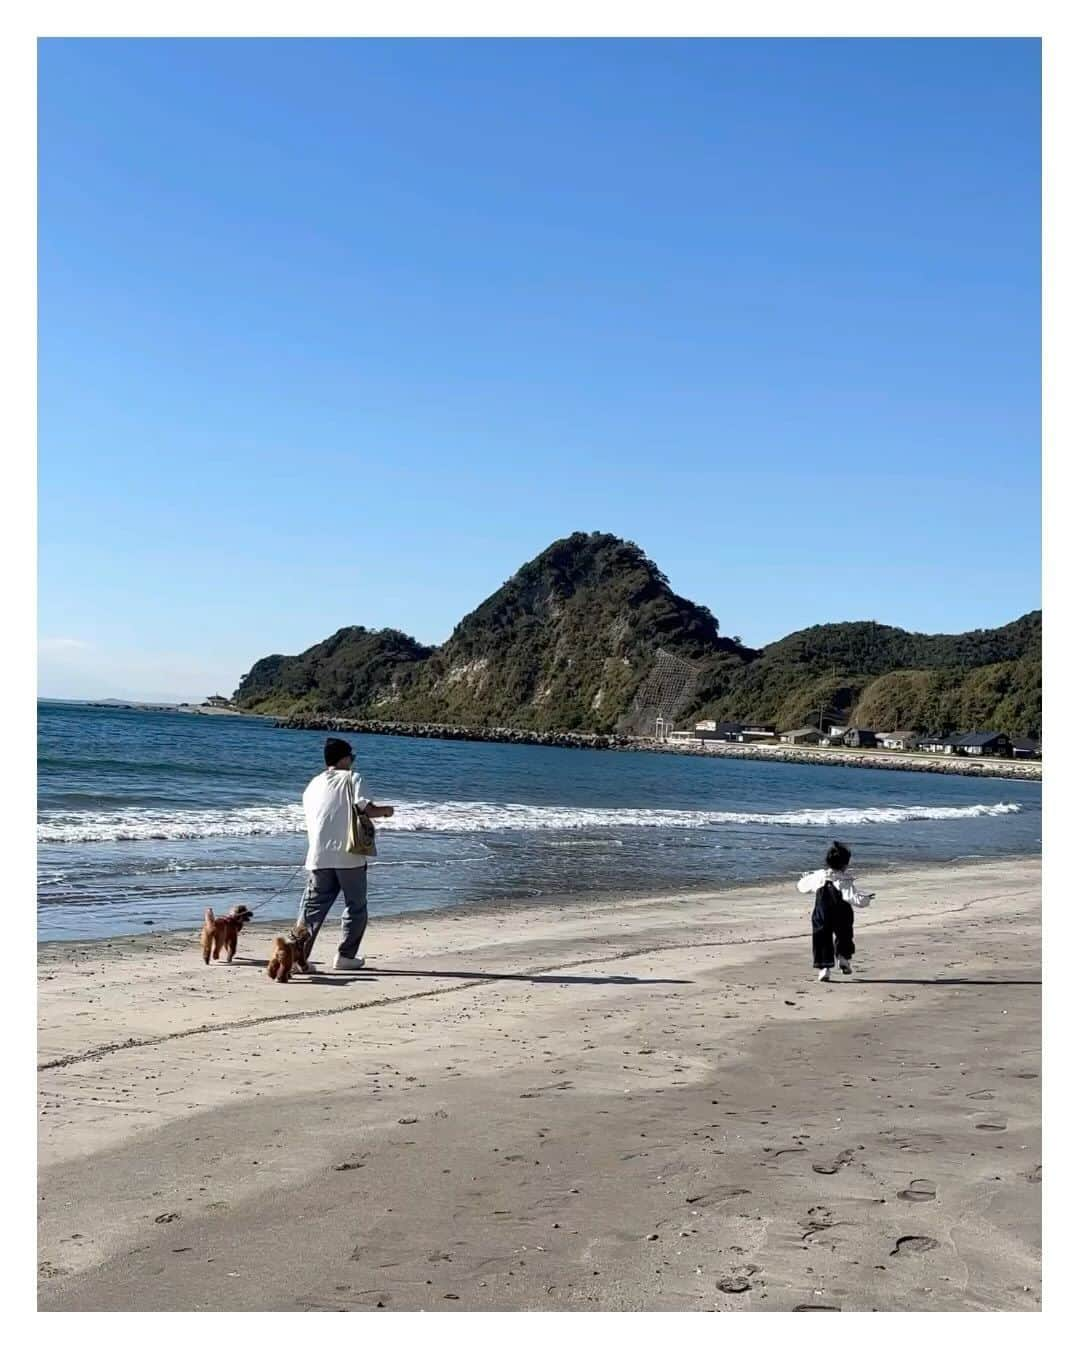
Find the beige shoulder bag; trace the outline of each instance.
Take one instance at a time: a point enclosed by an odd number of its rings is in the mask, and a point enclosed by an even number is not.
[[[374,825],[366,813],[357,806],[355,798],[353,774],[348,770],[347,791],[349,802],[349,825],[346,849],[347,853],[365,856],[375,856],[376,850]]]

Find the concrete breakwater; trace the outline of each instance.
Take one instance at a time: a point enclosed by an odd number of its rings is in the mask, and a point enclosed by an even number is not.
[[[359,720],[311,715],[295,715],[278,719],[274,725],[289,729],[318,730],[450,740],[551,746],[563,748],[606,749],[631,749],[636,745],[629,738],[590,733],[562,732],[542,732],[511,728],[479,728],[430,723],[400,723],[366,719]]]
[[[897,752],[846,751],[776,745],[751,745],[717,742],[671,745],[640,738],[579,732],[543,732],[514,728],[480,728],[431,723],[405,723],[312,715],[295,715],[277,719],[275,725],[282,728],[450,740],[689,755],[708,758],[727,758],[799,764],[812,763],[835,767],[890,770],[1041,781],[1042,763],[920,755]]]

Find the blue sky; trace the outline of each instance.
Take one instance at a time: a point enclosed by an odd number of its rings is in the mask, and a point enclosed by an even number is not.
[[[1000,624],[1040,604],[1040,79],[1037,41],[466,41],[52,41],[39,47],[39,527],[40,689],[47,696],[189,697],[230,690],[258,656],[300,650],[345,624],[394,625],[432,642],[549,542],[577,529],[606,529],[639,542],[683,593],[714,610],[722,631],[759,645],[814,622],[866,618],[932,632]]]

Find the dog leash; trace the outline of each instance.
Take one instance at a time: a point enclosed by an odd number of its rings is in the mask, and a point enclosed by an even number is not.
[[[253,914],[276,898],[290,887],[292,886],[294,880],[304,867],[304,863],[300,863],[293,871],[285,882],[263,900],[255,905],[249,907],[251,913]]]

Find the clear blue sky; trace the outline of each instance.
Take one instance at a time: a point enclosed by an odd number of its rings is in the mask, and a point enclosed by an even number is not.
[[[52,41],[40,46],[40,690],[50,696],[188,697],[231,688],[258,656],[300,650],[345,624],[392,625],[434,642],[528,558],[573,529],[603,529],[637,540],[683,593],[713,609],[722,631],[759,644],[818,621],[868,618],[931,632],[1000,624],[1040,604],[1040,61],[1037,41]]]

